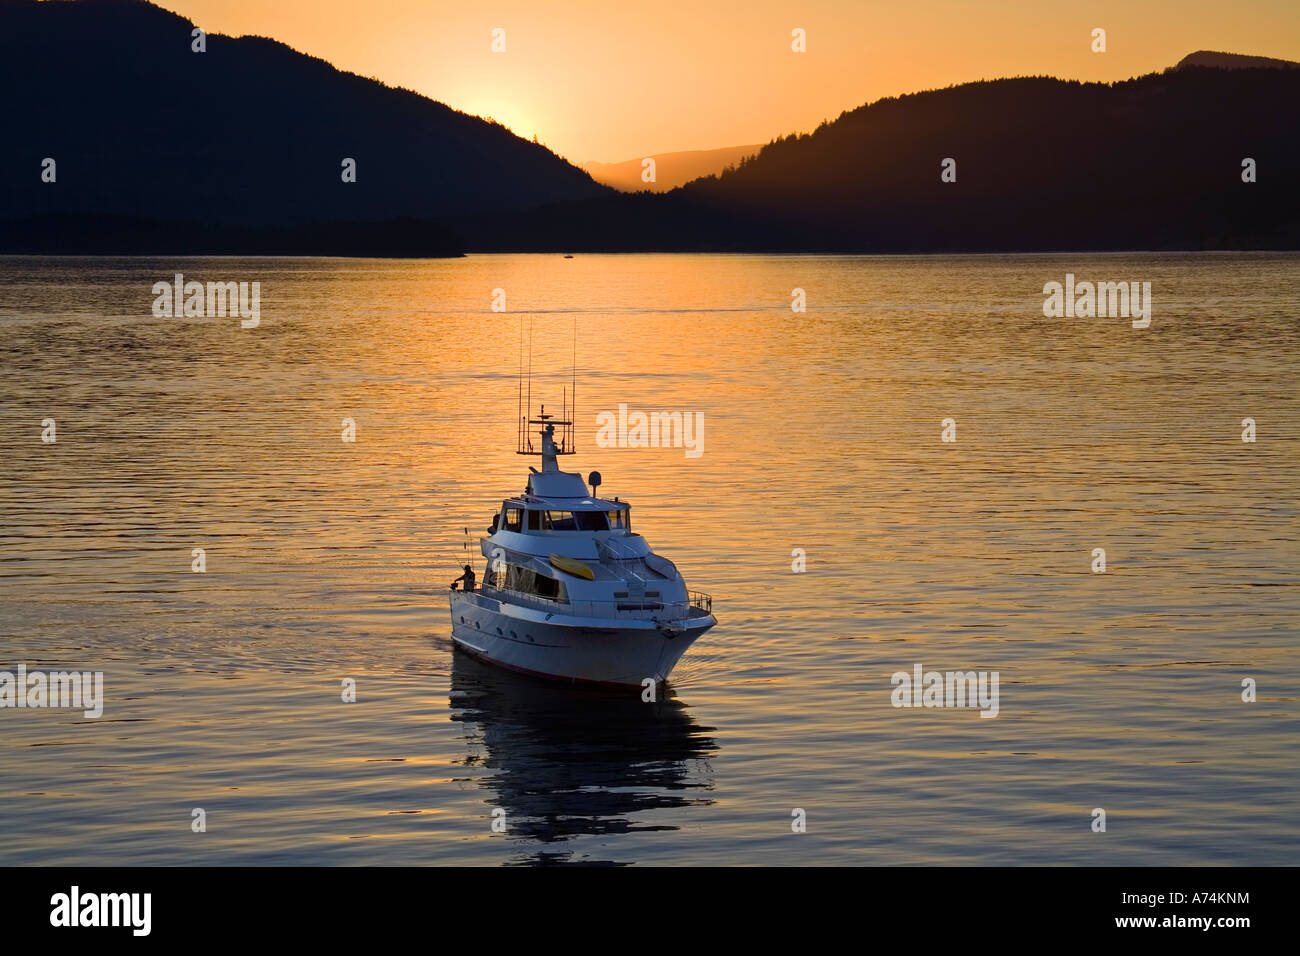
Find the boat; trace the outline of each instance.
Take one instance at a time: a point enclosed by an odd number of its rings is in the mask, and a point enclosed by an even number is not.
[[[643,688],[664,683],[686,650],[716,623],[710,595],[689,590],[673,562],[653,552],[643,536],[633,531],[629,502],[597,496],[602,476],[561,471],[558,459],[575,453],[572,417],[566,399],[566,412],[557,418],[541,410],[536,418],[519,418],[519,454],[541,456],[541,468],[531,467],[524,493],[504,500],[479,546],[487,566],[481,587],[458,588],[454,582],[449,591],[453,643],[471,655],[509,670],[577,684]],[[532,426],[537,426],[541,447],[534,448]]]

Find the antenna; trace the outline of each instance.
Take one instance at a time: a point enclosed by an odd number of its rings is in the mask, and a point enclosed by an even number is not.
[[[516,420],[517,438],[517,448],[522,444],[524,426],[523,421],[523,327],[523,318],[521,314],[520,322],[518,381],[517,412]]]
[[[574,405],[574,396],[576,389],[576,317],[574,323],[574,345],[573,390],[566,386],[562,390],[562,412],[559,417],[546,413],[544,404],[535,419],[531,410],[531,381],[533,322],[530,314],[528,328],[528,349],[527,370],[528,384],[524,386],[521,379],[519,387],[524,403],[520,417],[517,445],[517,455],[542,455],[544,471],[555,471],[555,456],[573,454],[575,429],[571,415]],[[540,450],[534,448],[532,437],[535,433],[543,436]],[[521,368],[523,362],[521,342]],[[530,426],[542,426],[536,430]]]
[[[531,373],[532,351],[532,316],[531,313],[529,317],[528,338],[528,396],[525,408],[526,410],[525,419],[531,414]],[[531,451],[531,436],[527,434],[527,422],[525,421],[524,428],[524,437],[528,447]]]
[[[573,351],[572,374],[572,384],[570,396],[572,407],[566,417],[570,424],[568,428],[568,439],[567,444],[570,451],[576,451],[575,430],[576,414],[576,332],[577,318],[576,313],[573,320]]]

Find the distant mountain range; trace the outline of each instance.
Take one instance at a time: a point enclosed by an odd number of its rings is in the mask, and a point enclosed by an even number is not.
[[[787,137],[767,146],[752,163],[686,188],[694,201],[767,224],[795,245],[892,251],[935,249],[1194,248],[1300,244],[1300,70],[1188,68],[1107,85],[1042,78],[1005,79],[887,99],[853,110],[809,135]],[[955,159],[956,182],[941,181],[941,162]],[[1253,161],[1256,182],[1243,182],[1243,162]]]
[[[514,210],[546,202],[602,196],[609,190],[541,145],[519,138],[502,126],[465,114],[423,96],[344,72],[269,39],[207,35],[205,52],[192,52],[191,21],[140,0],[3,0],[0,4],[0,114],[6,147],[0,151],[0,216],[10,220],[52,215],[59,221],[99,220],[99,226],[128,219],[224,226],[226,236],[247,237],[266,227],[292,244],[294,226],[414,219],[437,220],[460,214]],[[356,182],[343,182],[343,160],[356,160]],[[42,162],[54,158],[55,183],[42,182]]]
[[[589,161],[580,165],[597,181],[624,192],[666,192],[700,178],[720,175],[729,168],[758,153],[763,143],[714,149],[665,153],[648,153],[644,156],[615,163]],[[1172,69],[1182,69],[1199,66],[1226,69],[1298,69],[1300,63],[1274,58],[1207,51],[1198,51],[1183,58]],[[646,182],[643,174],[646,157],[656,160],[655,182]]]
[[[614,191],[540,145],[427,98],[345,72],[265,38],[208,36],[206,53],[191,52],[191,22],[140,0],[0,0],[0,99],[6,147],[0,151],[0,252],[229,253],[427,256],[472,251],[758,250],[892,252],[1112,249],[1300,248],[1300,71],[1286,61],[1199,51],[1162,73],[1108,85],[1037,77],[987,81],[881,100],[852,110],[808,133],[780,137],[760,149],[737,146],[719,167],[720,150],[656,157],[660,186],[689,175],[691,163],[706,163],[711,173],[663,193]],[[356,162],[356,183],[342,181],[346,159]],[[55,182],[41,179],[46,158],[55,160]],[[1254,171],[1255,182],[1243,182],[1243,162]]]
[[[596,181],[624,192],[666,192],[700,178],[721,175],[724,171],[757,154],[763,144],[663,153],[648,153],[641,157],[613,163],[591,161],[580,164]],[[1224,69],[1300,69],[1300,63],[1266,57],[1207,51],[1198,51],[1183,58],[1171,69],[1183,69],[1196,66]],[[647,182],[644,175],[646,158],[655,159],[655,181]]]
[[[738,164],[742,159],[756,154],[762,149],[762,144],[705,150],[685,151],[654,154],[614,163],[591,162],[583,163],[582,168],[598,182],[625,192],[649,191],[654,192],[665,192],[701,177],[720,174],[728,167]],[[646,182],[646,159],[654,159],[654,181]]]
[[[520,213],[488,230],[462,224],[473,248],[596,250],[664,249],[879,252],[1300,248],[1300,69],[1216,68],[1188,65],[1110,85],[1034,77],[996,80],[880,100],[843,114],[809,134],[780,137],[735,169],[700,179],[661,196],[621,195],[552,205]],[[945,160],[951,160],[952,182],[942,178]]]

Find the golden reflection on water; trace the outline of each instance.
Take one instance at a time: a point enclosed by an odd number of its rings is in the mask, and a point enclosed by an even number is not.
[[[1296,257],[1260,254],[899,258],[716,256],[510,256],[428,261],[224,260],[0,260],[0,448],[0,665],[104,670],[108,703],[98,723],[60,711],[1,711],[3,863],[915,862],[1278,863],[1295,858],[1297,551]],[[451,653],[444,590],[501,499],[521,489],[529,460],[513,454],[521,325],[533,331],[533,399],[558,410],[577,339],[578,471],[601,470],[605,494],[632,501],[634,527],[714,600],[720,623],[678,665],[671,700],[651,707],[580,697],[499,674]],[[1040,288],[1065,274],[1153,282],[1153,327],[1137,333],[1123,319],[1045,320]],[[150,287],[179,270],[189,278],[262,281],[262,322],[153,320]],[[1001,714],[891,708],[889,675],[914,666],[1000,671]],[[596,416],[619,407],[704,413],[704,450],[597,448]],[[1095,806],[1109,811],[1105,839],[1088,830]],[[190,811],[208,809],[209,832],[190,833]],[[807,809],[808,833],[790,833],[791,808]],[[1259,702],[1240,701],[1241,678],[1258,680]],[[39,442],[44,417],[58,420],[57,444]],[[1243,417],[1258,420],[1258,442],[1239,440]],[[1107,550],[1107,574],[1089,572],[1095,547]],[[190,572],[192,548],[206,549],[207,573]],[[357,680],[357,703],[339,700],[345,677]],[[791,312],[792,289],[807,291],[808,312]],[[940,421],[952,417],[959,440],[940,442]],[[357,422],[357,442],[340,441],[343,418]],[[495,808],[505,809],[507,834],[490,831]],[[791,573],[793,550],[806,551],[807,573]],[[507,313],[490,311],[496,288],[506,289]]]

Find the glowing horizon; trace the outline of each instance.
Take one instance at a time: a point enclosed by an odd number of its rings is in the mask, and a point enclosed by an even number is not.
[[[484,11],[433,0],[279,0],[272,6],[249,0],[160,0],[159,5],[194,21],[209,33],[267,36],[345,70],[418,92],[461,111],[497,120],[525,139],[536,138],[572,162],[618,162],[646,155],[737,146],[811,130],[823,121],[876,99],[984,79],[1029,75],[1111,82],[1162,70],[1199,49],[1300,60],[1300,19],[1289,0],[1259,0],[1232,4],[1210,0],[1190,0],[1175,13],[1151,0],[1098,3],[1085,8],[1055,0],[1025,10],[1011,0],[922,0],[903,9],[878,1],[825,0],[807,8],[766,0],[704,8],[674,0],[649,9],[572,0],[559,9],[541,10],[520,0],[505,0]],[[807,53],[791,52],[791,31],[806,30]],[[1091,31],[1106,29],[1107,52],[1092,52]],[[492,53],[492,29],[505,29],[506,52]]]

